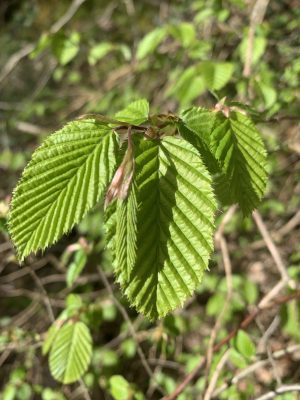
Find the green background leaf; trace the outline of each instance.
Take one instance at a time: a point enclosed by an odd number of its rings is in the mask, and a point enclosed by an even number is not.
[[[50,370],[54,378],[65,384],[69,384],[78,380],[88,368],[92,354],[92,339],[88,328],[83,322],[78,322],[74,323],[66,323],[59,331],[56,336],[50,352],[49,360]]]

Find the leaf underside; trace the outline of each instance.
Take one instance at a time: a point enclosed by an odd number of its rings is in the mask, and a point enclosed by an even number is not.
[[[212,192],[211,179],[195,148],[184,140],[172,137],[167,137],[162,140],[135,140],[135,173],[133,187],[137,186],[130,193],[128,199],[116,204],[118,218],[108,217],[108,237],[116,243],[110,245],[114,253],[117,277],[131,304],[152,320],[165,315],[170,311],[182,305],[200,283],[203,272],[207,269],[209,257],[213,246],[212,238],[214,226],[215,200]],[[127,248],[128,237],[135,240],[136,246],[132,249]],[[128,213],[131,220],[128,227]]]
[[[69,123],[62,129],[49,136],[33,155],[32,159],[24,171],[22,177],[13,194],[9,222],[9,229],[19,257],[21,261],[30,253],[45,248],[56,241],[82,219],[85,214],[100,200],[113,175],[116,163],[116,149],[118,145],[117,136],[111,129],[90,119]]]

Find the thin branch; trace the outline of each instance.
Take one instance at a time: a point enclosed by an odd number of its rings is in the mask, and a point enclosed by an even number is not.
[[[270,253],[280,274],[281,274],[282,280],[286,281],[293,290],[295,288],[295,284],[289,276],[287,272],[286,268],[280,255],[278,250],[273,241],[270,234],[267,229],[267,228],[262,219],[260,214],[257,210],[253,212],[253,218],[261,234]]]
[[[99,274],[103,283],[107,290],[111,298],[120,312],[124,319],[128,324],[129,329],[132,336],[136,343],[137,349],[138,354],[141,360],[141,362],[144,368],[151,380],[156,381],[152,371],[148,363],[144,353],[139,343],[135,329],[128,314],[125,309],[115,296],[112,289],[110,284],[101,268],[98,267]],[[157,389],[163,394],[165,393],[161,387],[157,385]]]
[[[220,387],[214,391],[212,398],[219,398],[219,395],[229,387],[236,384],[243,379],[254,372],[264,367],[270,363],[270,357],[262,360],[259,360],[250,365],[238,373],[232,378],[226,382]],[[272,359],[277,360],[288,355],[291,355],[300,350],[300,344],[296,345],[293,345],[283,349],[276,351],[272,353]]]
[[[247,43],[245,59],[243,74],[244,77],[248,77],[251,75],[252,63],[254,43],[255,34],[257,25],[261,24],[264,18],[269,1],[270,0],[257,0],[254,5],[250,17],[250,25],[249,27]]]
[[[268,400],[276,398],[276,397],[285,393],[292,392],[300,392],[300,384],[296,384],[292,385],[285,385],[278,388],[273,391],[271,391],[255,399],[256,400]]]
[[[35,48],[36,44],[31,43],[26,45],[15,53],[9,58],[7,62],[4,66],[0,74],[0,85],[23,58],[27,57]],[[86,0],[74,0],[64,15],[56,22],[50,27],[49,31],[51,34],[55,34],[67,24],[77,11],[79,8]]]
[[[274,307],[276,305],[284,304],[296,298],[300,298],[300,290],[290,295],[283,296],[280,298],[275,299],[283,288],[286,287],[286,281],[280,280],[272,289],[272,290],[263,297],[257,307],[249,314],[245,317],[238,327],[234,329],[224,338],[214,346],[213,351],[214,353],[219,351],[223,346],[228,344],[230,340],[234,338],[241,329],[245,330],[253,321],[263,309]],[[189,383],[191,383],[201,370],[206,364],[206,358],[202,357],[199,362],[197,366],[192,370],[176,388],[170,395],[165,396],[162,400],[173,400],[177,398],[179,394],[181,394]]]
[[[226,277],[227,289],[227,293],[225,301],[221,311],[218,316],[212,331],[210,337],[208,345],[208,349],[206,355],[206,371],[205,375],[206,379],[206,385],[208,380],[209,370],[211,365],[213,354],[213,347],[218,333],[221,327],[224,316],[227,310],[231,300],[232,296],[232,268],[228,248],[226,240],[223,235],[226,224],[230,221],[233,216],[237,206],[231,206],[228,210],[223,218],[215,235],[216,244],[220,246],[222,258],[223,263]]]
[[[229,354],[229,350],[226,350],[217,365],[213,375],[211,379],[206,392],[204,396],[204,400],[210,400],[212,397],[212,395],[217,383],[217,381],[222,370],[228,359]]]

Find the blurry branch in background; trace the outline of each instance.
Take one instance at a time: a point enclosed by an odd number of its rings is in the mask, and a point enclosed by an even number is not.
[[[215,235],[215,239],[216,245],[221,249],[222,260],[225,272],[226,277],[227,289],[227,293],[223,308],[217,318],[215,324],[211,333],[207,351],[206,356],[206,386],[208,383],[208,378],[211,364],[213,356],[213,349],[216,338],[219,331],[222,325],[223,318],[227,311],[232,297],[232,267],[230,258],[228,248],[227,242],[224,236],[224,230],[227,224],[232,218],[236,210],[237,206],[231,206],[228,210],[223,218]],[[211,392],[208,387],[204,397],[205,400],[209,399],[207,392]]]
[[[285,394],[283,393],[294,392],[300,392],[300,384],[297,384],[293,385],[284,385],[259,397],[254,400],[268,400],[276,398],[276,397]]]
[[[231,339],[233,339],[241,329],[244,330],[248,327],[263,310],[272,308],[279,305],[284,304],[300,297],[300,289],[290,294],[278,297],[279,293],[288,285],[292,288],[296,288],[295,282],[290,279],[288,275],[280,255],[269,234],[266,227],[257,211],[253,211],[253,217],[266,244],[281,275],[281,279],[274,285],[272,289],[268,291],[258,304],[242,321],[237,328],[233,329],[226,337],[212,347],[211,354],[218,352],[224,345],[228,345]],[[173,400],[177,398],[193,380],[197,377],[200,372],[207,364],[211,357],[209,352],[206,356],[201,358],[198,364],[183,380],[170,395],[165,396],[162,400]],[[230,220],[236,208],[232,207],[228,211],[222,221],[216,234],[216,238],[223,247],[221,247],[221,252],[225,271],[228,272],[230,261],[225,239],[224,240],[223,233],[226,225]],[[210,390],[208,394],[210,395]]]
[[[101,279],[109,295],[115,304],[117,308],[128,325],[128,328],[135,342],[137,347],[137,351],[140,358],[142,364],[146,372],[150,378],[152,382],[156,382],[155,376],[154,376],[153,372],[150,367],[145,355],[140,345],[138,340],[136,331],[134,326],[126,310],[118,300],[115,296],[112,288],[105,274],[99,266],[98,271]],[[156,389],[164,396],[164,390],[156,383]]]
[[[46,131],[44,128],[34,124],[23,121],[18,121],[16,124],[16,129],[22,132],[33,135],[39,135],[43,133],[46,133]]]
[[[33,43],[31,44],[26,44],[23,48],[19,50],[10,57],[0,73],[0,85],[13,70],[21,60],[29,55],[34,49],[37,44]],[[74,0],[64,15],[56,22],[50,27],[49,32],[53,34],[57,33],[61,29],[68,23],[80,7],[86,0]]]
[[[255,361],[255,362],[239,372],[232,378],[223,383],[221,387],[214,391],[211,398],[218,398],[219,395],[229,387],[233,385],[237,385],[239,381],[240,381],[256,371],[270,364],[270,360],[268,356],[268,358],[261,360]],[[272,353],[272,359],[277,360],[283,358],[283,357],[295,354],[298,351],[300,351],[300,345],[291,345],[284,349],[276,351]],[[262,356],[264,355],[260,355],[260,357]]]
[[[74,0],[66,12],[57,22],[53,24],[49,31],[53,34],[57,33],[60,30],[68,23],[77,11],[79,8],[86,0]]]
[[[261,24],[264,18],[269,1],[270,0],[257,0],[254,5],[250,17],[250,24],[248,34],[248,38],[246,52],[245,62],[243,72],[243,76],[248,78],[251,74],[252,61],[254,42],[256,27]]]
[[[273,241],[263,221],[259,212],[254,210],[253,214],[253,218],[261,234],[270,253],[280,274],[281,274],[282,280],[286,281],[291,288],[295,289],[296,286],[294,281],[289,277],[285,266],[280,255],[278,250]]]
[[[261,300],[258,305],[254,308],[252,312],[246,315],[246,316],[237,328],[233,329],[230,333],[213,347],[213,352],[215,353],[219,351],[224,345],[228,345],[231,339],[235,337],[240,330],[245,330],[254,320],[259,314],[261,312],[279,305],[285,304],[297,298],[300,298],[300,290],[297,291],[289,295],[285,295],[277,298],[279,292],[286,286],[286,281],[280,280]],[[187,374],[183,381],[182,381],[170,395],[165,396],[162,400],[175,400],[185,389],[198,375],[202,369],[206,364],[206,357],[202,357],[197,365],[191,373]]]
[[[212,397],[213,392],[217,383],[219,376],[223,368],[228,360],[229,354],[229,349],[227,349],[222,356],[216,367],[204,396],[204,400],[210,400]]]

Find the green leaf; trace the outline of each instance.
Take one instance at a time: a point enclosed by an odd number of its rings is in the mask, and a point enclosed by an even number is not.
[[[173,25],[169,26],[169,30],[172,36],[181,43],[184,48],[188,47],[194,42],[196,35],[196,33],[194,25],[190,23],[184,22],[177,25]]]
[[[129,382],[122,376],[120,375],[112,375],[109,380],[110,392],[114,400],[128,400],[132,399],[133,390],[132,389]]]
[[[224,204],[238,203],[245,215],[251,213],[258,205],[265,192],[267,178],[266,163],[266,151],[260,135],[256,128],[250,119],[241,113],[236,112],[232,112],[230,118],[226,118],[223,114],[219,113],[217,122],[211,136],[210,147],[213,153],[218,161],[223,173],[218,179],[216,185],[216,191],[219,197]]]
[[[58,321],[55,321],[50,327],[48,331],[42,347],[42,354],[45,355],[48,353],[53,343],[56,336],[59,331],[61,324],[58,323]]]
[[[59,62],[63,66],[67,64],[76,56],[79,51],[80,47],[80,34],[77,32],[72,32],[69,38],[62,34],[59,34],[53,38],[52,43],[52,49],[54,54]]]
[[[230,351],[229,358],[233,365],[237,367],[238,368],[242,369],[247,367],[247,362],[244,356],[238,352],[238,351],[233,348],[231,348]]]
[[[200,283],[203,272],[207,269],[209,256],[213,246],[212,236],[214,227],[214,214],[216,207],[211,184],[211,179],[196,149],[184,140],[173,137],[167,137],[160,141],[135,138],[135,173],[133,185],[137,187],[137,205],[136,252],[134,265],[127,269],[129,275],[116,270],[121,285],[131,304],[152,320],[165,315],[170,311],[182,305]],[[126,230],[117,230],[115,242],[127,241]],[[110,233],[115,230],[116,220],[110,215]],[[126,270],[126,265],[124,261],[120,267],[122,271]],[[114,263],[119,265],[120,256]]]
[[[67,287],[71,287],[81,273],[86,264],[87,260],[87,256],[86,252],[82,249],[79,249],[75,254],[74,260],[68,267],[67,274],[66,272],[66,277]]]
[[[45,248],[56,241],[82,219],[85,214],[102,198],[115,170],[118,142],[116,134],[110,128],[94,120],[90,119],[71,122],[59,131],[49,136],[45,141],[35,152],[14,192],[11,207],[9,221],[9,230],[21,261],[30,253]]]
[[[128,198],[125,200],[119,200],[117,204],[116,213],[116,242],[115,255],[116,259],[115,266],[119,282],[128,282],[130,279],[130,275],[136,260],[136,247],[137,225],[137,213],[138,209],[136,195],[136,185],[134,184],[130,191]]]
[[[198,71],[202,76],[205,82],[207,88],[211,90],[219,90],[226,85],[231,78],[235,66],[231,63],[227,63],[204,61],[198,66]]]
[[[199,96],[204,92],[206,88],[205,83],[203,77],[198,74],[197,70],[197,66],[191,66],[180,72],[175,78],[174,84],[170,88],[168,91],[168,96],[173,96],[180,101],[181,106],[186,106],[190,104],[193,100]]]
[[[110,52],[114,49],[114,45],[112,43],[108,42],[102,42],[92,47],[88,55],[88,61],[91,66],[93,66],[100,60],[104,57]]]
[[[123,122],[136,125],[140,125],[146,121],[148,120],[149,112],[149,104],[147,100],[143,99],[139,99],[131,103],[124,109],[118,112],[115,116],[116,119],[122,122]]]
[[[239,330],[234,341],[235,348],[246,358],[250,358],[256,354],[256,349],[254,344],[252,340],[248,334],[244,331],[243,330]]]
[[[78,380],[86,371],[91,360],[92,352],[92,339],[88,328],[83,322],[78,322],[74,323],[67,323],[61,328],[56,336],[50,352],[49,361],[50,369],[51,373],[55,379],[65,384],[69,384]]]
[[[263,55],[265,51],[267,44],[267,40],[265,37],[261,36],[256,36],[254,39],[253,48],[251,56],[251,61],[253,65],[257,64],[257,63]],[[241,60],[244,64],[246,58],[246,54],[249,41],[248,34],[248,30],[241,43],[240,42],[239,51]]]
[[[266,151],[260,135],[252,121],[246,116],[238,112],[230,111],[230,117],[228,118],[220,112],[216,112],[205,110],[201,108],[194,108],[183,114],[183,121],[187,128],[195,134],[208,148],[218,163],[221,173],[216,180],[216,193],[223,204],[229,204],[238,203],[245,214],[249,214],[259,203],[265,191],[267,177],[266,166]],[[196,139],[192,137],[192,143],[197,146]]]
[[[138,46],[136,56],[137,60],[141,60],[147,56],[148,55],[154,52],[161,42],[163,41],[167,34],[167,30],[166,27],[158,27],[152,31],[147,34],[140,42]]]

